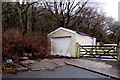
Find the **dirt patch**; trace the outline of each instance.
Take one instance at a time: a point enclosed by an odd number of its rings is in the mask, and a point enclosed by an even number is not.
[[[37,60],[27,60],[19,62],[22,63],[20,64],[28,68],[33,71],[37,71],[45,69],[50,70],[51,70],[57,67],[64,66],[65,65],[64,60],[66,59],[41,59]]]
[[[11,64],[13,65],[17,68],[15,68],[12,70],[10,69],[14,67],[10,66],[12,67],[8,69],[6,68],[4,69],[5,75],[7,72],[7,74],[11,73],[9,74],[14,73],[15,74],[19,72],[22,72],[30,70],[34,71],[45,70],[45,69],[48,70],[53,70],[55,68],[60,67],[65,65],[64,61],[66,60],[64,59],[40,59],[36,60],[29,60],[19,61],[16,63]]]

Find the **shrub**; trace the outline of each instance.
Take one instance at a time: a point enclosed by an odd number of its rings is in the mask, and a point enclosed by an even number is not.
[[[27,32],[23,37],[22,31],[19,29],[10,29],[8,30],[3,33],[2,44],[2,50],[3,60],[6,60],[8,58],[17,59],[21,56],[23,56],[23,53],[33,53],[35,57],[36,56],[37,56],[41,58],[41,57],[45,57],[50,51],[50,44],[46,35],[42,33],[36,33],[31,31],[27,31]]]

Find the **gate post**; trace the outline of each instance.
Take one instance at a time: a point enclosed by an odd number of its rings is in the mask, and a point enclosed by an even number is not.
[[[79,43],[77,41],[76,46],[76,57],[79,58]]]
[[[118,61],[120,61],[120,41],[118,44]]]

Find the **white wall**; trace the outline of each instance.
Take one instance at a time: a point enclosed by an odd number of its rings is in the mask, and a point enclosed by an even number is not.
[[[77,42],[81,45],[95,45],[96,43],[96,38],[93,38],[88,36],[84,36],[77,34],[76,38],[76,42]]]

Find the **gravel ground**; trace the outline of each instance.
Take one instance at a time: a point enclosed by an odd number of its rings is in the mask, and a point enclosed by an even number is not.
[[[109,75],[119,78],[120,78],[120,70],[119,72],[120,68],[120,62],[112,61],[107,61],[95,60],[79,59],[67,59],[63,58],[61,59],[47,59],[33,60],[29,60],[21,61],[20,64],[24,65],[26,67],[30,70],[32,71],[47,70],[53,70],[55,68],[66,65],[65,63],[70,63],[70,64],[79,66],[85,68],[98,72],[99,72]],[[21,69],[23,69],[22,67]]]
[[[27,67],[31,70],[36,71],[45,69],[50,70],[51,70],[57,67],[64,66],[65,65],[64,60],[66,59],[42,59],[44,60],[39,60],[33,61],[35,60],[30,60],[22,61],[21,64]]]

